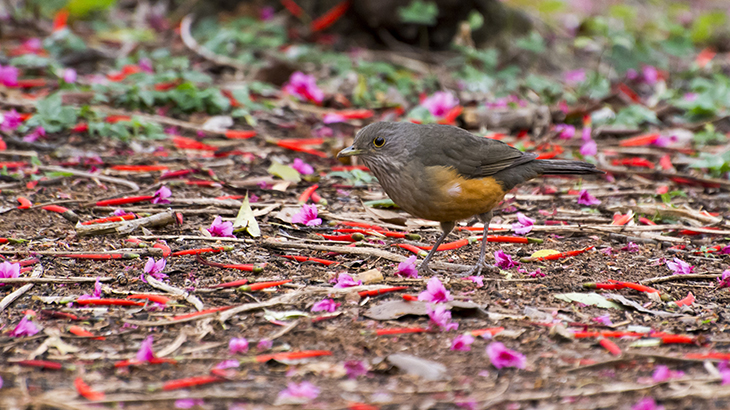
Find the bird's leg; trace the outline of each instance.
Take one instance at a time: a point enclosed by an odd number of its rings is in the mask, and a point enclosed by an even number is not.
[[[428,267],[428,263],[437,250],[440,245],[445,239],[448,234],[452,231],[455,225],[455,220],[450,222],[441,222],[441,228],[443,232],[439,239],[436,242],[426,257],[422,262],[419,268],[419,272],[423,274],[435,275],[434,271]]]
[[[467,276],[471,275],[478,276],[480,275],[485,263],[486,248],[489,225],[493,215],[492,211],[482,214],[478,215],[478,219],[482,222],[484,226],[483,231],[483,236],[481,244],[479,258],[477,264],[472,268],[466,272],[461,275]]]

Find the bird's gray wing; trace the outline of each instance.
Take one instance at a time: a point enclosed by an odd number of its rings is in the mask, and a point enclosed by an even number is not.
[[[419,148],[422,152],[419,157],[424,159],[424,166],[443,166],[455,168],[458,173],[468,178],[478,178],[491,176],[505,169],[532,161],[538,156],[533,153],[525,153],[500,141],[474,135],[460,128],[444,126],[433,126],[422,137],[423,144]]]

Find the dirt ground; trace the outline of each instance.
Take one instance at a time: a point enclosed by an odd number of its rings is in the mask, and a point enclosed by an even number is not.
[[[615,280],[634,283],[671,274],[664,262],[678,256],[695,266],[694,273],[718,274],[725,268],[727,255],[696,254],[687,250],[723,243],[721,235],[672,235],[689,240],[684,251],[648,238],[634,251],[622,250],[621,238],[639,236],[628,226],[613,235],[573,227],[603,226],[611,221],[611,207],[647,202],[658,206],[653,195],[640,194],[657,188],[655,183],[643,178],[617,176],[613,183],[600,176],[581,183],[603,202],[592,211],[576,203],[575,195],[539,195],[548,185],[563,193],[576,187],[580,179],[555,178],[537,179],[514,190],[492,224],[514,223],[517,209],[536,220],[535,225],[551,229],[531,231],[529,237],[545,240],[540,244],[488,244],[488,264],[499,249],[517,259],[542,249],[568,251],[594,246],[592,250],[570,258],[521,264],[530,272],[539,267],[546,277],[532,278],[514,268],[505,271],[485,270],[483,288],[452,270],[441,271],[440,278],[458,301],[472,301],[476,307],[452,310],[459,331],[376,336],[376,329],[428,327],[428,316],[408,315],[392,320],[369,320],[368,309],[424,290],[426,279],[402,279],[394,275],[397,263],[374,254],[338,254],[305,249],[277,248],[270,240],[313,245],[343,246],[311,235],[334,229],[328,222],[349,219],[391,226],[365,211],[358,198],[383,197],[378,184],[348,190],[338,178],[321,178],[319,191],[330,205],[323,207],[325,224],[317,228],[295,227],[276,218],[283,206],[297,207],[298,186],[283,192],[255,187],[247,192],[259,196],[252,209],[271,209],[258,217],[263,237],[232,242],[175,238],[200,237],[215,215],[234,218],[238,206],[192,205],[189,199],[238,194],[249,179],[266,175],[267,160],[244,165],[240,157],[190,159],[189,166],[213,169],[224,187],[204,188],[172,184],[173,202],[168,205],[135,205],[124,208],[137,213],[157,213],[169,207],[184,216],[182,225],[167,225],[133,233],[149,245],[155,244],[150,235],[165,239],[172,251],[232,244],[233,250],[205,257],[218,263],[267,263],[263,272],[253,273],[202,265],[192,256],[168,257],[166,271],[171,286],[192,292],[208,308],[265,302],[286,294],[299,295],[279,305],[242,312],[222,323],[216,314],[177,324],[154,325],[196,310],[179,295],[164,310],[147,307],[87,307],[59,304],[60,300],[93,293],[94,283],[57,284],[37,283],[2,312],[0,376],[5,380],[0,401],[1,408],[90,408],[71,383],[78,376],[106,396],[101,402],[120,408],[175,408],[175,399],[200,398],[200,408],[270,408],[290,380],[308,380],[322,390],[308,408],[454,408],[456,402],[465,408],[525,409],[572,409],[625,408],[650,394],[668,409],[728,409],[730,388],[718,385],[717,361],[686,357],[688,353],[723,352],[730,340],[725,334],[728,291],[717,287],[715,278],[670,280],[651,284],[670,300],[680,300],[691,291],[697,299],[691,306],[678,308],[630,289],[596,291],[602,294],[617,293],[649,310],[602,308],[555,299],[556,293],[589,292],[582,284]],[[25,187],[3,191],[1,231],[5,237],[28,239],[26,244],[2,244],[2,254],[14,261],[39,257],[43,277],[105,278],[102,297],[121,298],[133,293],[162,293],[140,280],[147,248],[136,249],[143,257],[130,260],[90,260],[63,258],[46,253],[127,249],[126,235],[77,236],[73,223],[40,207],[53,202],[74,210],[84,221],[109,215],[109,209],[93,206],[97,200],[121,195],[125,188],[107,182],[64,175],[30,190]],[[358,273],[377,268],[385,277],[378,285],[407,285],[408,290],[361,298],[354,292],[332,295],[341,305],[336,314],[306,313],[325,294],[306,294],[306,289],[327,287],[337,272]],[[637,338],[614,338],[622,353],[614,357],[593,338],[569,340],[568,331],[631,330],[633,325],[691,337],[691,343],[631,347]],[[459,333],[503,326],[493,339],[527,356],[526,369],[494,368],[484,353],[489,338],[477,337],[470,351],[450,351],[451,341]],[[242,362],[216,383],[183,390],[161,391],[163,381],[206,375],[221,361],[233,358]],[[687,188],[687,197],[673,204],[727,215],[726,195],[711,189]],[[304,360],[253,362],[258,340],[273,339],[272,352],[327,350],[332,354]],[[173,164],[181,161],[181,152],[153,159],[147,154],[132,154],[122,146],[110,143],[101,158],[108,162]],[[444,365],[433,381],[415,376],[387,359],[399,352]],[[115,367],[115,362],[133,358],[147,335],[153,335],[155,352],[163,351],[176,362]],[[252,282],[291,279],[289,284],[264,291],[244,293],[210,286],[244,278]],[[473,265],[478,255],[478,242],[457,250],[437,253],[436,261]],[[31,309],[43,331],[32,337],[12,338],[6,333]],[[381,250],[405,256],[410,254],[394,245],[411,240],[370,237],[358,249]],[[117,172],[110,174],[140,184],[143,194],[156,190],[155,174]],[[435,242],[439,231],[409,217],[409,232],[420,234],[423,245]],[[345,378],[344,361],[362,360],[370,370],[356,379]],[[651,375],[659,364],[685,373],[677,379],[655,382]],[[252,345],[248,354],[231,355],[228,340],[244,336]],[[322,257],[339,263],[331,266],[283,259],[282,254]],[[61,363],[62,369],[43,369],[18,362],[29,358]],[[67,331],[71,325],[80,325],[105,340],[75,336]],[[31,209],[15,209],[15,196],[29,196],[35,204]],[[336,162],[303,156],[323,173]],[[64,142],[80,150],[93,149],[82,140]],[[3,297],[21,287],[20,283],[0,288]],[[263,143],[248,139],[240,148],[264,147]],[[50,312],[72,313],[80,319],[52,317]],[[455,231],[447,240],[469,237],[468,231]],[[611,326],[591,319],[610,314]],[[544,221],[563,221],[572,231]],[[276,148],[270,155],[294,155]],[[300,311],[281,316],[267,316],[283,311]]]

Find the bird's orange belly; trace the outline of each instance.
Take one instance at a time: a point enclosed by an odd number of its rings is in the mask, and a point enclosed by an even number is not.
[[[424,172],[421,187],[417,194],[407,203],[400,204],[397,198],[392,198],[396,203],[415,216],[426,219],[438,221],[455,221],[464,219],[490,211],[503,199],[506,193],[502,187],[494,178],[490,177],[473,179],[465,178],[452,169],[443,167],[427,167]]]

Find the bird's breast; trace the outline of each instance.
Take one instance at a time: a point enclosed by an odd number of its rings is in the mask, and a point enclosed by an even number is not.
[[[460,175],[452,168],[437,166],[424,167],[417,164],[409,164],[395,172],[389,172],[383,175],[376,174],[384,189],[391,199],[402,208],[416,217],[443,222],[460,220],[491,211],[502,199],[506,192],[498,182],[492,177],[480,178],[466,178]]]

